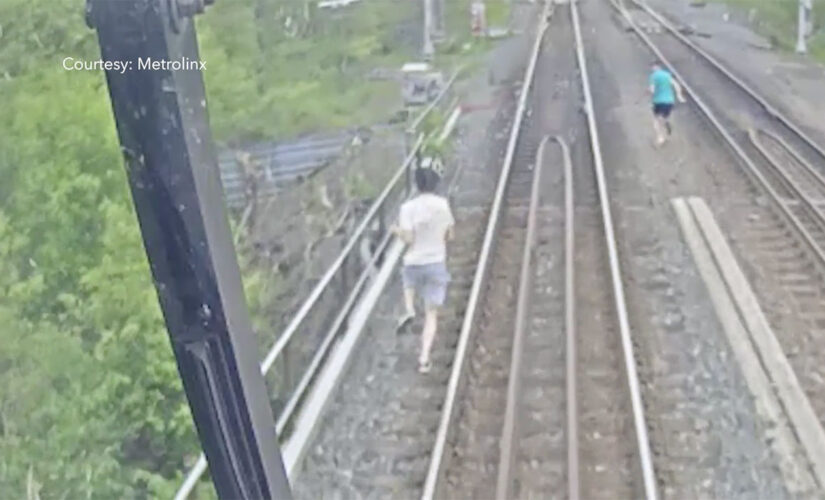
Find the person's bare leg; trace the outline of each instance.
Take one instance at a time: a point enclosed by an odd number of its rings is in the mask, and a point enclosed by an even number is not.
[[[404,301],[405,311],[398,320],[397,327],[397,331],[401,331],[405,327],[412,321],[415,316],[415,288],[404,288],[403,295],[404,293]]]
[[[404,288],[404,303],[406,311],[406,315],[411,317],[415,317],[415,290],[412,288]]]
[[[662,145],[665,141],[665,126],[662,121],[662,118],[657,115],[654,118],[654,127],[656,135],[656,145]]]
[[[655,137],[655,142],[658,144],[661,136],[659,128],[658,118],[655,114],[653,117],[653,126]]]
[[[437,318],[438,308],[433,306],[429,306],[426,308],[424,324],[421,337],[421,352],[419,358],[419,365],[426,368],[428,364],[429,366],[431,349],[436,335],[437,327]]]

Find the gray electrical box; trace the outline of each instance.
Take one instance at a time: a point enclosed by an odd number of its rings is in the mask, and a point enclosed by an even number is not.
[[[415,106],[424,105],[435,99],[441,91],[444,85],[444,79],[442,73],[433,69],[430,64],[421,62],[422,63],[408,63],[403,66],[401,70],[402,76],[402,94],[406,106]]]

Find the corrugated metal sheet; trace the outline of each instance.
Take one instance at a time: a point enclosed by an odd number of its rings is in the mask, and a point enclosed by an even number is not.
[[[258,187],[259,197],[264,198],[271,196],[283,185],[301,178],[306,178],[339,156],[347,145],[351,143],[355,135],[352,131],[335,135],[312,136],[288,143],[268,144],[257,145],[240,150],[226,150],[219,153],[218,161],[221,178],[228,206],[232,208],[243,208],[245,203],[243,166],[238,161],[238,153],[248,153],[250,161],[261,169],[261,183]]]

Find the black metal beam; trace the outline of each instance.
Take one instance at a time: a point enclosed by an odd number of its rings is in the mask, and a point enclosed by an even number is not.
[[[183,384],[216,490],[222,499],[287,499],[291,496],[274,428],[274,421],[262,376],[229,227],[208,118],[193,16],[201,11],[210,0],[88,0],[86,21],[97,30],[103,60],[126,63],[127,71],[108,70],[106,77],[130,186],[154,280]],[[182,68],[144,69],[146,61],[180,61]]]

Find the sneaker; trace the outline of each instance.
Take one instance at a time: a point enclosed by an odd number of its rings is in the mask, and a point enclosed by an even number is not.
[[[419,373],[425,374],[430,372],[432,368],[432,364],[431,361],[427,361],[422,363],[420,361],[419,366]]]
[[[397,323],[396,330],[398,333],[411,323],[414,318],[414,314],[406,313],[400,317]]]

